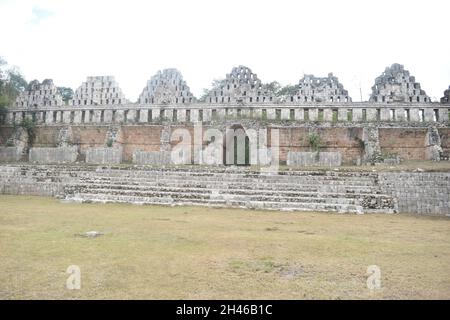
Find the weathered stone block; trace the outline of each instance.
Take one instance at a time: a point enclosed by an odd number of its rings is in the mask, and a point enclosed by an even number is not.
[[[23,147],[18,147],[12,146],[14,147],[0,147],[0,162],[6,162],[19,161],[22,155],[23,149]]]
[[[133,153],[133,163],[137,164],[156,165],[160,165],[169,164],[171,163],[170,152],[162,151],[147,151],[135,150]]]
[[[78,151],[76,146],[69,147],[65,147],[45,148],[31,148],[29,154],[29,162],[48,164],[55,163],[72,163],[76,161],[78,156]]]
[[[287,166],[340,166],[342,161],[341,152],[288,152],[287,161]]]
[[[107,147],[102,147],[98,148],[88,148],[86,151],[86,163],[107,164],[118,164],[122,162],[122,156],[123,152],[122,147],[111,148]]]

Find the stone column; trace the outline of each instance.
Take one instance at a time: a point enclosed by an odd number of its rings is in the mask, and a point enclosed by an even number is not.
[[[70,124],[70,121],[71,111],[63,111],[63,123],[66,124]]]
[[[224,108],[215,109],[217,110],[218,119],[221,120],[225,119],[226,113],[226,109]]]
[[[148,121],[148,109],[141,109],[140,111],[140,115],[139,122],[142,123],[147,123]]]
[[[309,120],[312,121],[317,121],[318,119],[318,109],[316,107],[313,107],[309,108]]]
[[[47,111],[45,120],[45,124],[51,124],[53,121],[53,111]]]
[[[119,124],[124,122],[124,110],[120,109],[121,110],[117,110],[115,116],[116,120],[115,118],[115,123],[118,123]]]
[[[425,112],[424,111],[425,117],[425,122],[434,122],[434,113],[433,108],[424,108]]]
[[[101,110],[94,110],[93,123],[101,123]]]
[[[105,110],[104,111],[104,122],[109,124],[112,123],[112,118],[113,110],[109,109]]]
[[[327,122],[331,122],[332,120],[332,109],[330,108],[325,108],[324,111],[324,121]]]
[[[381,150],[379,142],[379,132],[377,127],[364,127],[363,132],[362,139],[364,143],[364,148],[363,161],[366,163],[373,163],[378,162],[381,154]]]
[[[130,124],[136,123],[136,111],[135,109],[131,109],[128,111],[127,120],[126,122]]]
[[[367,122],[373,122],[377,121],[377,113],[376,108],[367,108],[366,111]]]
[[[442,153],[443,151],[441,145],[441,141],[439,133],[437,128],[435,127],[429,127],[426,136],[425,140],[426,154],[426,160],[440,161],[441,159]]]
[[[186,109],[176,109],[177,111],[177,120],[180,122],[185,122],[186,120]]]
[[[356,122],[361,122],[362,120],[362,108],[352,108],[353,112],[353,121]]]
[[[161,109],[159,108],[153,108],[151,109],[152,111],[152,120],[160,120],[160,113]]]
[[[268,108],[267,111],[267,119],[275,119],[276,117],[276,112],[274,108]]]
[[[199,121],[199,110],[197,109],[191,109],[191,122],[193,122],[194,123]]]
[[[391,121],[390,116],[390,112],[389,108],[384,107],[382,108],[381,109],[381,119],[379,120],[384,121]]]
[[[413,122],[418,122],[420,121],[419,112],[419,108],[410,108],[410,121]]]
[[[294,112],[295,114],[295,120],[300,120],[300,121],[304,120],[304,116],[303,109],[297,108],[296,108]]]
[[[203,109],[203,113],[204,121],[211,121],[212,115],[212,110],[208,108],[209,109]]]
[[[439,108],[439,122],[443,122],[450,121],[449,116],[449,111],[450,109],[444,108]]]
[[[82,111],[78,110],[74,111],[74,119],[73,123],[76,124],[80,124],[81,122],[81,117]]]

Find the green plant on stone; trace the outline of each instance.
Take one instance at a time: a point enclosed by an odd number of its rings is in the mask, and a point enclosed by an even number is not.
[[[310,133],[308,136],[308,143],[312,152],[313,151],[319,152],[319,150],[321,146],[321,140],[320,136],[316,133]]]
[[[106,142],[106,146],[110,148],[111,147],[113,146],[113,139],[112,138],[108,138],[108,140]]]
[[[35,123],[29,118],[24,118],[21,122],[19,126],[26,130],[28,135],[28,142],[31,146],[33,144],[35,137],[34,129],[35,127]]]
[[[365,144],[364,140],[360,139],[362,138],[356,137],[355,136],[355,140],[356,140],[358,144],[360,149],[361,149],[363,152],[365,148]]]

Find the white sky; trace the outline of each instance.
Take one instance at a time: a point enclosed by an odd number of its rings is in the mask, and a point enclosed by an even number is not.
[[[10,64],[19,66],[27,80],[52,78],[57,86],[69,86],[75,90],[89,75],[114,75],[129,100],[136,101],[147,80],[159,70],[172,67],[179,68],[195,96],[200,96],[203,88],[209,88],[213,79],[222,78],[236,65],[247,65],[264,83],[276,80],[283,84],[296,84],[304,73],[325,76],[331,71],[338,77],[355,102],[360,100],[360,85],[362,89],[363,100],[367,100],[375,78],[383,72],[386,66],[396,62],[403,64],[422,86],[433,100],[439,99],[450,84],[450,1],[385,0],[369,1],[356,0],[326,1],[277,0],[273,1],[228,0],[224,1],[206,0],[114,1],[76,0],[0,0],[0,53]]]

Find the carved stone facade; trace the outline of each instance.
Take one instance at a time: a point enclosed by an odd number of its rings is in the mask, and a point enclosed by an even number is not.
[[[329,73],[327,77],[322,78],[311,75],[306,75],[299,81],[299,90],[297,96],[290,99],[293,101],[307,103],[311,102],[324,103],[329,103],[350,102],[352,101],[348,94],[348,92],[333,74]]]
[[[240,66],[232,69],[231,73],[226,75],[226,79],[222,80],[219,86],[211,90],[206,98],[206,103],[268,103],[275,102],[275,97],[264,89],[261,80],[257,78],[257,74],[253,73],[250,68],[244,66]]]
[[[450,104],[450,87],[449,85],[449,89],[445,90],[444,93],[444,98],[443,96],[440,100],[441,104]]]
[[[71,105],[75,106],[96,105],[117,105],[129,103],[129,101],[125,97],[113,76],[96,76],[94,77],[88,77],[86,82],[83,82],[81,86],[75,91],[73,98],[71,101]]]
[[[421,89],[420,83],[416,82],[414,77],[410,75],[409,71],[405,70],[403,65],[397,64],[393,64],[392,66],[385,69],[384,73],[375,79],[375,84],[372,88],[372,93],[370,98],[370,102],[381,103],[427,103],[431,102],[425,91]]]
[[[59,93],[56,87],[51,79],[46,79],[41,83],[37,80],[32,81],[29,85],[26,91],[22,92],[17,98],[15,104],[16,107],[27,108],[37,108],[41,107],[54,106],[62,106],[63,104],[62,96]]]
[[[181,104],[194,102],[194,97],[186,83],[183,79],[182,74],[176,69],[164,69],[156,74],[148,81],[146,86],[139,97],[139,103],[144,104]]]

